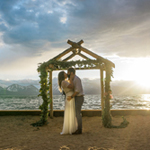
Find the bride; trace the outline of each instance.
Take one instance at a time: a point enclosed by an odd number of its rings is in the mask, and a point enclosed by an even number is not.
[[[66,95],[65,104],[64,117],[63,128],[61,133],[59,134],[71,134],[77,130],[77,122],[76,118],[75,105],[75,100],[73,97],[72,99],[68,101],[67,98],[67,97],[72,95],[73,93],[73,83],[72,79],[73,81],[72,75],[71,75],[69,80],[67,80],[67,74],[63,71],[61,71],[58,75],[58,82],[60,91],[62,91],[63,88],[63,92],[64,91]]]

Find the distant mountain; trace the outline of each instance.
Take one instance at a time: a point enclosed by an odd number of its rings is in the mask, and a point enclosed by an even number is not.
[[[19,84],[14,84],[12,85],[7,87],[6,90],[10,92],[18,92],[24,89],[26,89],[26,87],[18,85]]]
[[[11,85],[6,88],[0,87],[0,95],[31,95],[29,96],[34,95],[38,95],[39,94],[39,90],[34,86],[32,85],[26,86],[22,86],[17,84],[13,84]]]

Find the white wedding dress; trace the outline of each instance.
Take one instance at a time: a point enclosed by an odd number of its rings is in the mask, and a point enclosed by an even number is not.
[[[59,134],[71,134],[77,130],[77,122],[75,108],[75,99],[73,98],[69,101],[68,102],[67,97],[72,95],[73,94],[73,90],[72,90],[66,87],[69,85],[69,82],[64,80],[63,82],[62,80],[62,84],[61,84],[64,91],[66,95],[65,104],[64,117],[63,128],[61,133]]]

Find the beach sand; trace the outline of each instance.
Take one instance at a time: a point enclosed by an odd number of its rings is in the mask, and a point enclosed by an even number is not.
[[[103,150],[150,150],[150,116],[142,116],[136,115],[138,116],[126,116],[127,121],[129,121],[129,125],[125,128],[115,129],[117,128],[104,128],[102,125],[102,117],[82,117],[83,123],[83,134],[77,135],[59,135],[62,129],[63,121],[63,117],[55,117],[52,119],[48,118],[49,124],[39,128],[31,126],[30,124],[35,122],[39,120],[40,116],[0,116],[0,150],[61,150]],[[112,118],[113,125],[119,125],[122,121],[121,116],[117,116]]]

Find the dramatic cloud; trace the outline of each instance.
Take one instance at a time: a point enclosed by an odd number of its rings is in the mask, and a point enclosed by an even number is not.
[[[21,58],[30,57],[34,59],[41,57],[43,58],[44,53],[49,53],[49,59],[53,57],[55,52],[59,53],[71,46],[66,43],[68,39],[78,42],[82,39],[85,40],[83,46],[105,57],[111,56],[128,57],[150,57],[150,44],[149,40],[150,34],[150,8],[150,0],[87,0],[16,0],[0,0],[0,62],[1,64],[9,66],[7,62],[11,63],[15,62],[19,62]]]
[[[135,57],[143,55],[144,56],[148,54],[148,50],[150,47],[148,40],[150,27],[149,28],[150,20],[149,18],[150,12],[149,8],[150,4],[149,0],[140,1],[142,0],[132,0],[134,1],[126,0],[114,0],[110,1],[106,0],[101,1],[97,0],[77,1],[69,1],[65,0],[59,1],[45,1],[37,0],[31,1],[27,0],[15,1],[6,1],[2,0],[0,7],[2,24],[0,24],[0,30],[3,31],[3,39],[6,44],[13,45],[17,44],[22,46],[31,48],[30,52],[34,51],[34,53],[41,51],[43,45],[48,42],[52,43],[52,45],[56,46],[58,42],[65,43],[68,38],[77,40],[84,39],[86,43],[92,44],[95,51],[99,48],[101,52],[104,52],[109,55],[110,52],[116,54],[120,56],[130,56]]]

